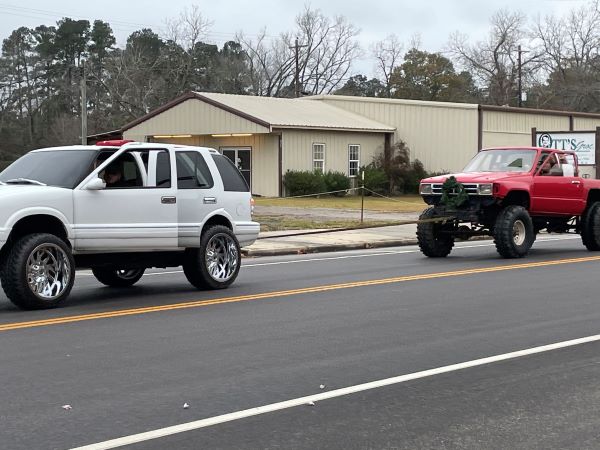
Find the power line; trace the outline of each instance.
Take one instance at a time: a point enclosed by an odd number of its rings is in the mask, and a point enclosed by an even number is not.
[[[2,11],[2,14],[5,14],[13,16],[29,18],[35,19],[39,20],[44,18],[38,16],[34,16],[12,12]],[[112,29],[114,30],[128,32],[134,31],[131,29],[124,29],[119,27],[115,27],[111,26]]]
[[[0,10],[3,10],[3,13],[18,16],[37,19],[43,17],[63,18],[67,17],[87,20],[91,22],[94,20],[87,16],[63,12],[32,8],[0,3]],[[104,17],[104,18],[114,30],[123,31],[136,31],[142,28],[162,29],[165,25],[133,22],[113,19]],[[229,37],[236,38],[236,33],[217,31],[209,31],[206,36],[213,36],[216,38],[225,39]],[[275,39],[277,37],[270,35],[264,35],[267,40]],[[246,33],[246,35],[253,37],[263,36],[258,34]],[[121,28],[125,27],[129,29]]]
[[[46,10],[42,9],[30,8],[8,4],[0,3],[0,8],[3,8],[16,11],[23,11],[25,12],[43,16],[60,17],[74,17],[82,19],[88,19],[90,18],[83,15],[76,14],[57,11]],[[145,27],[152,26],[156,27],[156,25],[151,25],[140,23],[131,22],[119,20],[114,20],[110,19],[111,23],[115,23],[115,24],[133,27]]]

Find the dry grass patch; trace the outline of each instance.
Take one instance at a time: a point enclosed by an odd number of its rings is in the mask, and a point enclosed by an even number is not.
[[[297,198],[275,198],[259,197],[255,198],[256,205],[263,206],[297,207],[300,208],[324,208],[361,210],[361,196],[343,196],[345,197]],[[406,196],[394,197],[390,199],[370,196],[364,198],[364,210],[386,212],[420,212],[427,206],[423,201],[421,197],[417,195],[408,195]]]
[[[308,218],[272,215],[254,215],[252,219],[260,223],[262,232],[269,231],[294,230],[321,229],[346,228],[361,226],[360,220],[326,219],[321,219],[323,220]],[[363,223],[364,226],[391,224],[395,222],[389,221],[378,221],[370,220]]]

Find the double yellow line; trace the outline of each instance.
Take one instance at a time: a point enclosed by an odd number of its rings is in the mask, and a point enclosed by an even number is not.
[[[218,298],[209,300],[201,300],[165,305],[127,309],[88,314],[59,317],[48,319],[24,322],[15,322],[0,325],[0,332],[29,328],[63,324],[74,322],[111,318],[183,309],[203,307],[213,305],[291,296],[324,292],[336,290],[380,285],[405,282],[496,272],[570,264],[600,261],[600,256],[589,256],[591,257],[574,258],[488,267],[405,276],[310,287],[290,290],[268,292],[255,294]]]

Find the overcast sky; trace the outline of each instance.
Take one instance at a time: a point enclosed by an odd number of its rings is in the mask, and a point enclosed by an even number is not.
[[[268,35],[276,36],[280,32],[292,29],[295,16],[302,9],[304,2],[285,0],[218,0],[194,2],[189,0],[170,0],[164,1],[114,0],[81,1],[59,0],[0,0],[0,38],[4,39],[15,29],[21,26],[34,27],[41,24],[52,25],[62,17],[82,18],[90,20],[101,19],[111,23],[119,44],[123,43],[131,32],[147,26],[158,32],[164,25],[165,19],[176,16],[185,8],[195,3],[213,24],[209,40],[219,44],[234,37],[235,32],[241,30],[250,35],[255,34],[266,26]],[[359,40],[367,51],[370,43],[384,38],[391,33],[395,33],[403,40],[407,41],[418,32],[421,38],[422,48],[431,51],[440,51],[444,49],[450,33],[458,30],[468,34],[474,40],[482,39],[485,35],[489,18],[497,10],[503,8],[520,11],[532,18],[549,14],[563,14],[569,10],[587,4],[589,0],[375,0],[363,1],[333,0],[311,0],[310,5],[321,10],[326,15],[344,15],[361,30]],[[354,72],[373,72],[373,63],[365,50],[365,58],[357,63]]]

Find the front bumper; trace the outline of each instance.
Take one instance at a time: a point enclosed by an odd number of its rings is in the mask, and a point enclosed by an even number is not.
[[[436,214],[440,216],[451,217],[461,222],[481,223],[486,221],[486,213],[498,203],[498,199],[490,196],[480,196],[470,195],[466,203],[457,208],[451,208],[441,203],[441,195],[423,195],[423,199],[427,204],[435,207]]]

